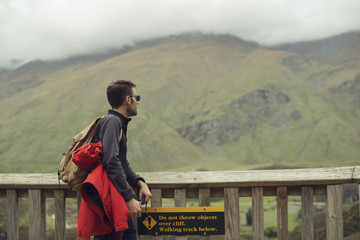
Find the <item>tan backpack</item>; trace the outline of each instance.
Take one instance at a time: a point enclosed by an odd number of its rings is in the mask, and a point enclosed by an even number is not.
[[[96,131],[98,125],[103,117],[99,117],[94,121],[87,127],[74,137],[73,136],[73,141],[65,153],[63,153],[64,156],[62,157],[58,171],[58,176],[59,182],[61,178],[61,180],[69,185],[73,191],[79,191],[82,183],[87,177],[89,173],[89,171],[79,167],[72,161],[73,153],[80,147],[88,143],[90,143]]]

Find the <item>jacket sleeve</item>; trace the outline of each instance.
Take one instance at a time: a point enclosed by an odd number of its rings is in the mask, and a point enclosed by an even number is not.
[[[127,179],[128,182],[133,186],[138,187],[137,183],[139,180],[145,182],[144,178],[143,178],[134,172],[130,166],[127,160],[126,161],[125,166],[123,166],[124,168]]]
[[[135,194],[133,190],[129,184],[127,180],[127,176],[122,166],[119,155],[119,144],[118,140],[120,134],[121,124],[120,120],[114,117],[110,117],[108,118],[104,118],[99,129],[100,139],[102,143],[103,147],[102,164],[108,175],[108,176],[112,181],[115,187],[123,197],[126,202],[134,198]]]

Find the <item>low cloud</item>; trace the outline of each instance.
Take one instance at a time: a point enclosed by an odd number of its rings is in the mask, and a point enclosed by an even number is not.
[[[74,1],[68,0],[57,1],[53,0],[2,0],[0,4],[0,34],[1,38],[0,51],[0,67],[12,67],[24,62],[40,59],[46,60],[63,58],[68,56],[121,47],[125,44],[130,44],[145,39],[195,31],[207,33],[224,33],[234,35],[246,40],[255,41],[263,45],[272,45],[282,43],[317,39],[355,30],[360,30],[360,0],[319,0],[315,1],[307,0],[245,0],[241,1],[233,0],[199,0],[195,1],[185,0],[154,0],[150,1],[142,0],[108,0],[96,1],[78,0]]]

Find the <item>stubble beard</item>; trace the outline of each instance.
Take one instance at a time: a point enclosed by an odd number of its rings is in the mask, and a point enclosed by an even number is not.
[[[133,117],[131,116],[136,116],[137,114],[137,109],[130,109],[132,108],[128,109],[128,116]]]

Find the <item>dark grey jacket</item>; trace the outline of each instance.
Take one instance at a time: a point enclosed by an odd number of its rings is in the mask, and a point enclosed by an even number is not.
[[[123,197],[126,202],[135,197],[135,194],[131,186],[137,186],[137,182],[140,180],[145,182],[143,178],[136,174],[131,168],[127,159],[127,126],[130,120],[119,113],[109,109],[108,115],[103,118],[100,123],[93,138],[92,142],[96,142],[101,141],[103,146],[102,163],[104,168],[115,187]],[[122,127],[122,137],[119,143],[120,130]]]

